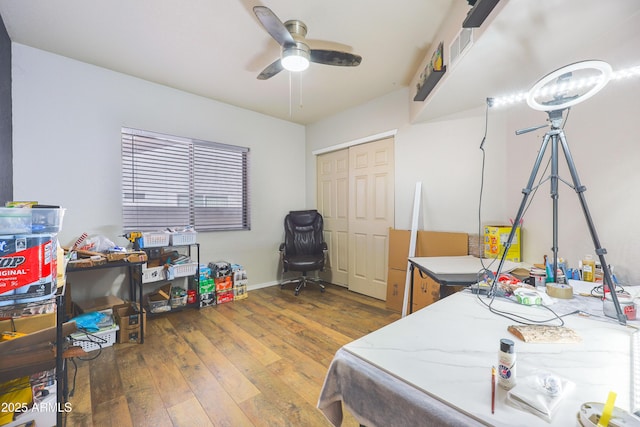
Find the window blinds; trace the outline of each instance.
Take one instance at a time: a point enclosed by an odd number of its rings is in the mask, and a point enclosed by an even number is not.
[[[213,231],[250,229],[250,202],[248,180],[249,148],[165,135],[133,129],[122,128],[122,198],[124,231],[155,231],[167,228],[180,228],[192,224],[197,231]]]

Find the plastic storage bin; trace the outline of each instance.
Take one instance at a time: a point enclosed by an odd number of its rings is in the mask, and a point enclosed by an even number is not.
[[[179,277],[183,277],[195,275],[198,265],[197,263],[186,263],[184,264],[176,264],[171,266],[173,269],[174,277],[178,278]]]
[[[119,325],[113,325],[112,327],[99,330],[98,332],[89,333],[81,332],[72,334],[70,337],[72,345],[82,347],[87,352],[111,346],[116,342],[116,333],[119,329]]]
[[[170,245],[174,246],[187,245],[195,244],[197,240],[197,232],[172,232],[170,235]]]
[[[159,267],[145,268],[142,269],[142,283],[149,283],[164,280],[166,277],[164,270],[164,267],[160,266]]]
[[[31,233],[32,227],[32,214],[30,208],[0,208],[0,235],[6,235]]]
[[[161,247],[169,246],[170,237],[170,233],[158,232],[144,232],[142,238],[139,239],[139,244],[140,248]]]
[[[65,212],[65,208],[39,208],[34,206],[31,211],[32,214],[31,227],[33,233],[59,233],[62,227],[63,217]]]

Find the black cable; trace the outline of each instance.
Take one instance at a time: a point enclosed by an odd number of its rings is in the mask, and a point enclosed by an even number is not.
[[[498,310],[492,306],[495,298],[495,292],[492,293],[489,303],[485,302],[480,296],[480,290],[478,286],[477,299],[488,308],[491,313],[495,314],[521,324],[542,324],[558,320],[560,321],[560,326],[564,326],[564,320],[561,318],[567,315],[560,316],[546,305],[540,305],[552,313],[554,317],[544,320],[535,320],[522,316],[516,314]],[[484,179],[486,158],[484,147],[488,130],[488,114],[491,101],[487,99],[485,114],[485,128],[483,137],[479,148],[482,152],[482,162],[478,209],[478,247],[483,248],[482,235],[482,213],[481,215],[484,183]],[[523,211],[521,220],[523,220],[526,213],[549,167],[551,161],[550,157],[540,178],[532,193],[528,203]],[[485,266],[482,254],[480,254],[480,259],[483,269],[477,273],[479,278],[486,275],[493,276],[493,274],[489,268],[499,257],[494,257],[489,265]],[[500,277],[494,277],[493,281],[498,282]],[[568,314],[574,314],[579,311],[576,311]],[[516,228],[519,224],[513,224]],[[563,125],[566,124],[566,118]]]
[[[495,297],[495,292],[487,304],[477,293],[477,299],[488,308],[491,313],[498,315],[514,322],[526,325],[536,325],[548,323],[557,320],[561,321],[559,326],[564,326],[564,320],[561,318],[571,314],[577,314],[579,310],[560,316],[550,308],[544,304],[540,304],[540,306],[551,312],[555,316],[551,318],[543,320],[535,320],[530,318],[505,311],[502,311],[492,307]]]
[[[74,372],[72,382],[72,387],[70,391],[69,392],[69,397],[72,397],[74,394],[75,390],[76,380],[78,368],[76,362],[74,358],[72,358],[70,359],[74,367]]]

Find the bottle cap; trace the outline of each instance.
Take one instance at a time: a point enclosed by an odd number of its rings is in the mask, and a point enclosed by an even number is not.
[[[507,353],[514,353],[515,351],[515,345],[513,341],[509,339],[501,339],[500,342],[500,351]]]

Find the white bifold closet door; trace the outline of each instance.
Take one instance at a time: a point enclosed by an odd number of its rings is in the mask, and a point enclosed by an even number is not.
[[[353,291],[384,300],[386,296],[386,289],[388,258],[388,231],[394,224],[394,142],[393,137],[319,155],[317,159],[317,205],[325,220],[325,239],[329,247],[329,264],[321,276],[329,282],[345,286]]]

